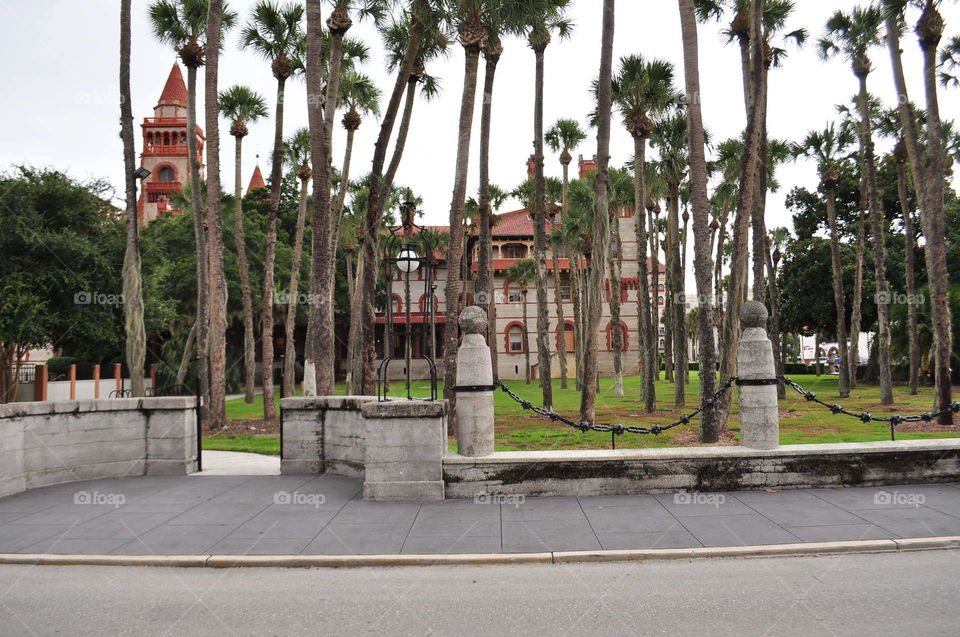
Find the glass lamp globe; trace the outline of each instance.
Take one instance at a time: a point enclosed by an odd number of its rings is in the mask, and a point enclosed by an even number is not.
[[[419,255],[414,251],[410,249],[402,249],[397,256],[397,266],[400,271],[407,273],[416,271],[419,267]]]

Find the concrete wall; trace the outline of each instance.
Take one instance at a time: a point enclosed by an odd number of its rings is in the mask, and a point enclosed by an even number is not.
[[[365,446],[364,442],[365,422],[360,410],[365,403],[378,401],[374,396],[330,396],[318,397],[284,398],[281,402],[283,424],[282,431],[281,474],[310,474],[329,473],[359,478],[364,478]]]
[[[0,496],[57,483],[134,475],[183,475],[196,470],[196,424],[195,401],[194,397],[161,397],[155,398],[13,403],[0,406]]]
[[[960,479],[960,439],[920,440],[785,446],[770,450],[754,450],[741,447],[706,447],[592,451],[501,452],[482,458],[469,458],[449,453],[442,459],[446,498],[469,498],[479,494],[574,495],[602,495],[692,491],[754,490],[768,488],[780,489],[952,482]]]

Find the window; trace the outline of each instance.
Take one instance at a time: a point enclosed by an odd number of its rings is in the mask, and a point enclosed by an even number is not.
[[[402,309],[403,306],[401,297],[394,293],[392,300],[392,306],[391,310],[394,315],[400,314],[403,310]]]
[[[575,352],[575,337],[574,326],[567,322],[564,327],[564,348],[566,352]]]
[[[572,298],[571,293],[571,285],[569,277],[561,276],[559,284],[559,292],[561,300],[568,301]]]
[[[661,294],[661,296],[658,296],[658,305],[663,305],[664,303],[664,298]]]
[[[175,182],[175,175],[173,169],[169,166],[162,166],[158,172],[158,181],[164,183]]]
[[[521,303],[524,301],[523,288],[520,284],[514,282],[508,283],[507,298],[507,303]]]
[[[621,351],[628,351],[629,347],[628,336],[628,329],[626,325],[621,322],[620,327],[622,338],[621,347]],[[607,334],[607,347],[608,351],[613,351],[613,339],[615,326],[611,323],[608,323],[606,332]]]
[[[504,244],[501,249],[502,258],[509,259],[521,259],[527,257],[527,246],[523,244],[518,244],[515,243],[511,244]]]
[[[515,353],[524,351],[523,336],[523,328],[519,325],[514,325],[508,329],[508,342],[509,352]]]

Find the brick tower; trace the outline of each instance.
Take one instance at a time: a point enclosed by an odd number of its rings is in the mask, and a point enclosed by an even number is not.
[[[141,192],[138,204],[138,211],[141,223],[147,223],[165,212],[176,212],[169,203],[169,193],[180,191],[189,180],[189,166],[187,146],[187,93],[180,67],[174,63],[154,111],[154,116],[145,118],[142,124],[142,142],[141,165],[151,171],[151,175],[141,182]],[[196,127],[198,157],[202,176],[204,167],[203,156],[205,138],[202,128]]]

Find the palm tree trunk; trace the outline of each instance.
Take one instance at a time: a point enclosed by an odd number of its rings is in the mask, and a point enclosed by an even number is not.
[[[314,368],[315,388],[305,382],[305,394],[330,395],[334,393],[335,343],[333,329],[333,294],[335,271],[335,238],[331,236],[333,227],[330,203],[330,181],[332,124],[340,76],[339,70],[342,54],[342,40],[344,29],[331,29],[330,73],[327,79],[327,92],[324,112],[317,108],[315,101],[308,100],[308,120],[310,133],[311,163],[313,181],[312,214],[312,242],[309,311],[304,368]],[[311,0],[307,6],[307,62],[305,76],[308,96],[319,96],[322,90],[321,52],[323,27],[320,0]],[[331,22],[339,10],[346,10],[340,3],[331,15]],[[304,381],[310,378],[308,371]]]
[[[758,154],[763,113],[758,99],[762,92],[763,38],[754,38],[752,43],[754,48],[753,59],[753,77],[758,79],[751,86],[753,98],[745,134],[745,142],[741,162],[741,175],[737,211],[733,236],[734,242],[722,339],[724,349],[720,366],[721,383],[736,376],[736,355],[740,338],[740,311],[746,291],[749,219],[753,211],[756,189]],[[717,413],[719,431],[726,431],[732,397],[731,391],[727,393],[718,400]],[[755,1],[753,9],[754,33],[761,33],[763,2]]]
[[[571,256],[571,293],[573,305],[574,321],[575,359],[575,387],[577,391],[582,391],[583,384],[582,367],[583,345],[584,336],[582,298],[581,271],[581,255],[574,252]]]
[[[523,300],[522,305],[523,327],[522,333],[523,335],[523,344],[525,363],[525,384],[529,385],[531,382],[531,363],[529,341],[528,319],[527,298],[528,298],[526,285],[524,285],[521,294]]]
[[[641,390],[646,412],[651,413],[655,410],[656,400],[653,368],[656,363],[657,341],[651,321],[651,297],[647,257],[647,230],[645,205],[646,199],[645,160],[646,141],[643,136],[633,135],[634,146],[635,230],[637,247],[638,281],[638,304],[639,368],[641,379]]]
[[[782,340],[780,336],[781,329],[780,324],[781,309],[779,288],[776,279],[776,271],[769,248],[769,241],[766,255],[767,259],[768,287],[770,311],[769,318],[769,332],[775,363],[777,377],[782,378],[785,374],[785,367]],[[786,397],[785,383],[778,380],[777,387],[778,400]]]
[[[464,45],[465,57],[464,83],[460,108],[455,175],[450,215],[450,240],[447,259],[447,279],[445,295],[446,319],[444,330],[444,396],[449,402],[449,414],[453,415],[456,404],[456,386],[457,380],[456,359],[459,342],[459,316],[461,309],[461,296],[463,285],[461,268],[465,259],[464,248],[464,213],[471,138],[480,51],[478,47]],[[448,419],[448,429],[455,426],[454,417]]]
[[[191,204],[196,249],[197,293],[196,319],[198,326],[196,338],[198,365],[198,391],[202,397],[199,418],[206,423],[209,417],[210,391],[208,329],[208,269],[206,217],[202,204],[198,149],[195,132],[196,128],[196,95],[197,73],[196,67],[187,66],[188,86],[187,133],[187,145],[189,161]]]
[[[481,110],[481,125],[479,157],[480,182],[478,219],[479,225],[478,270],[475,286],[476,292],[486,292],[486,298],[477,295],[477,304],[488,313],[487,341],[490,348],[494,381],[498,379],[497,353],[497,331],[495,313],[496,304],[493,297],[492,242],[492,213],[490,199],[489,160],[492,113],[492,99],[496,69],[500,54],[499,50],[490,50],[489,45],[484,52],[485,61],[483,95]]]
[[[723,310],[723,298],[720,296],[722,279],[723,251],[726,240],[726,227],[729,216],[729,206],[725,202],[722,207],[717,237],[717,242],[715,247],[716,257],[714,264],[714,284],[718,294],[717,301],[717,308]]]
[[[410,34],[391,97],[384,114],[374,151],[366,216],[363,229],[362,252],[359,258],[358,313],[358,332],[355,337],[355,357],[352,363],[353,393],[373,394],[375,381],[374,374],[375,348],[374,314],[373,299],[376,280],[377,259],[376,253],[387,191],[384,189],[383,170],[388,145],[403,95],[408,83],[414,63],[419,52],[424,25],[421,19],[412,19]],[[413,0],[411,6],[417,14],[422,7],[422,0]]]
[[[660,379],[659,337],[660,319],[659,301],[660,293],[659,272],[660,268],[658,239],[659,231],[656,218],[652,213],[648,213],[650,246],[652,263],[652,295],[651,320],[652,338],[651,365],[653,372],[653,382]]]
[[[942,199],[937,199],[937,190],[942,195],[942,185],[930,183],[930,188],[920,186],[927,183],[926,175],[934,169],[939,156],[933,148],[928,148],[926,158],[921,152],[917,138],[917,132],[904,77],[899,39],[899,28],[896,16],[892,14],[887,18],[887,42],[891,57],[900,119],[920,210],[921,226],[927,246],[924,252],[931,292],[931,310],[934,334],[934,354],[936,370],[936,410],[945,409],[951,402],[950,360],[951,356],[951,332],[948,296],[948,278],[946,266]],[[938,100],[935,81],[936,43],[920,43],[924,53],[924,73],[927,102],[928,136],[939,141],[941,136],[932,131],[940,129]],[[952,424],[952,415],[946,414],[939,419],[940,424]],[[934,18],[935,8],[929,2],[930,18]],[[936,201],[927,200],[932,195]]]
[[[685,323],[685,297],[683,275],[679,247],[679,194],[675,185],[670,185],[668,224],[668,267],[671,277],[671,317],[674,366],[675,406],[685,406],[685,386],[687,371],[687,349]]]
[[[936,375],[936,409],[945,411],[939,419],[939,424],[948,425],[953,424],[953,415],[948,410],[951,404],[951,340],[952,336],[949,300],[949,282],[946,256],[944,202],[944,158],[942,132],[937,91],[937,45],[942,34],[943,22],[934,2],[928,1],[917,25],[924,57],[924,80],[926,103],[927,144],[924,161],[924,173],[928,177],[923,183],[924,197],[926,207],[921,215],[921,223],[927,243],[925,254],[931,294],[931,310],[934,332]]]
[[[888,405],[893,403],[889,323],[889,291],[886,278],[885,265],[885,222],[878,188],[870,119],[866,75],[860,75],[859,80],[860,129],[862,148],[862,159],[866,161],[861,167],[866,170],[872,233],[873,237],[875,276],[878,317],[878,359],[880,376],[881,404]]]
[[[599,78],[597,97],[597,175],[594,198],[594,224],[592,257],[595,266],[590,270],[588,314],[588,331],[584,364],[584,387],[581,395],[580,416],[581,421],[595,422],[595,407],[598,377],[598,338],[597,327],[601,322],[603,282],[605,256],[609,246],[608,185],[608,173],[612,102],[612,67],[615,0],[604,0]]]
[[[552,408],[552,387],[551,356],[548,336],[550,329],[548,309],[546,264],[545,191],[543,135],[544,79],[544,49],[540,47],[534,49],[535,55],[534,151],[535,160],[533,225],[534,230],[533,258],[536,264],[537,332],[538,377],[540,382],[543,404],[548,409]],[[599,260],[600,268],[602,273],[604,260]]]
[[[349,186],[350,172],[355,134],[355,129],[347,129],[347,137],[345,145],[344,157],[341,170],[341,175],[339,188],[333,204],[333,211],[331,215],[332,222],[334,225],[331,235],[334,253],[340,239],[346,196]]]
[[[197,327],[197,322],[195,321],[190,327],[186,338],[181,356],[181,359],[176,372],[176,382],[178,387],[184,386],[190,363],[193,358],[193,353],[195,346]]]
[[[226,336],[227,320],[226,316],[227,294],[223,258],[223,220],[221,198],[219,152],[220,148],[218,94],[219,60],[223,0],[210,0],[207,17],[207,32],[208,36],[205,78],[205,121],[207,140],[207,160],[208,164],[207,181],[209,286],[209,322],[210,397],[209,420],[211,429],[226,426]],[[188,139],[193,133],[192,128],[188,134]]]
[[[561,383],[561,388],[568,389],[567,375],[565,329],[565,323],[561,290],[560,267],[556,246],[552,246],[551,250],[552,258],[553,271],[554,293],[557,317],[557,323],[558,327],[556,343],[560,367]],[[563,171],[566,173],[566,166]]]
[[[617,397],[624,397],[622,361],[622,352],[624,348],[624,336],[621,321],[621,257],[622,249],[619,232],[619,213],[615,210],[611,210],[610,214],[611,236],[611,245],[616,246],[616,254],[608,254],[608,266],[610,273],[610,308],[612,329],[611,336],[611,347],[613,352],[614,390]]]
[[[282,379],[281,396],[286,397],[295,395],[295,377],[296,361],[295,330],[297,307],[300,300],[299,289],[300,267],[302,258],[304,233],[307,202],[307,180],[301,178],[301,183],[295,239],[292,257],[290,282],[288,290],[288,300],[285,321],[285,336],[284,371]]]
[[[850,393],[847,334],[842,272],[842,263],[839,245],[839,233],[837,229],[835,187],[830,183],[826,187],[826,203],[828,222],[830,234],[833,289],[837,321],[837,333],[839,352],[841,362],[839,370],[838,385],[839,397],[843,398],[848,397]]]
[[[862,312],[862,296],[866,225],[865,212],[867,205],[867,194],[864,180],[861,175],[861,196],[859,210],[859,219],[856,251],[854,287],[851,315],[850,345],[849,378],[849,386],[851,390],[856,388],[860,357],[859,350],[860,333]]]
[[[270,422],[276,419],[273,376],[274,354],[273,336],[274,326],[274,306],[275,264],[277,233],[277,222],[281,190],[282,140],[285,79],[277,79],[277,98],[273,152],[272,157],[270,209],[268,220],[264,262],[263,300],[261,322],[261,367],[263,395],[263,419]]]
[[[897,170],[898,192],[904,223],[905,280],[907,293],[908,315],[909,369],[909,391],[911,395],[916,395],[919,390],[919,370],[920,362],[919,339],[917,328],[917,304],[915,273],[915,232],[913,222],[913,216],[909,206],[904,162],[897,161]]]
[[[137,187],[135,173],[136,167],[130,83],[131,30],[131,0],[122,0],[120,15],[121,42],[120,47],[120,84],[121,130],[125,173],[126,241],[122,273],[124,302],[124,319],[125,355],[131,382],[131,394],[135,397],[145,396],[144,373],[146,342],[139,237],[139,223],[137,207]],[[19,370],[15,370],[13,382],[19,382]]]
[[[250,404],[254,403],[256,365],[255,356],[255,343],[252,298],[249,271],[245,241],[245,233],[243,220],[242,167],[242,136],[235,136],[235,169],[234,192],[235,203],[234,222],[235,241],[238,258],[238,265],[240,273],[241,293],[243,312],[244,336],[244,350],[245,403]]]

